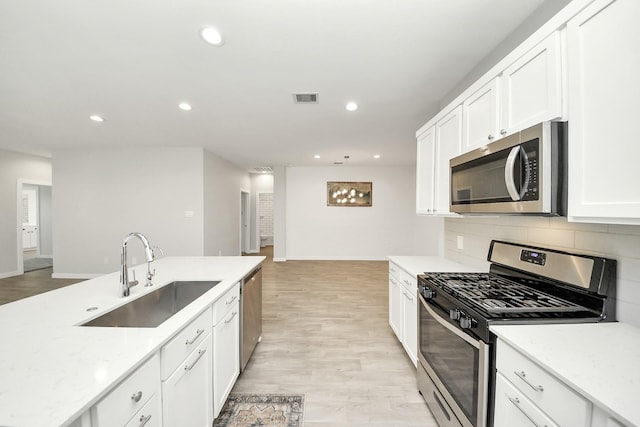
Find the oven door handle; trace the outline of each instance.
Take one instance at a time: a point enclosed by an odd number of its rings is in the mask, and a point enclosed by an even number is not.
[[[506,188],[512,200],[517,201],[521,200],[528,188],[529,177],[528,158],[525,150],[520,145],[512,148],[507,158],[504,172]],[[524,175],[524,179],[522,183],[522,187],[520,191],[517,190],[514,174],[516,161],[519,155],[521,155],[523,159]],[[517,177],[520,181],[521,176]]]
[[[419,299],[426,310],[431,316],[431,317],[441,325],[457,336],[477,349],[481,349],[480,348],[479,340],[473,338],[458,328],[452,325],[447,321],[442,319],[426,302],[423,298],[419,298]]]

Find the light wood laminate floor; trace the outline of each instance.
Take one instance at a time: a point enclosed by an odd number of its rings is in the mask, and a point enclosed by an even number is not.
[[[433,427],[437,426],[416,388],[415,369],[388,324],[388,263],[383,261],[292,261],[272,263],[272,247],[266,247],[260,254],[268,257],[263,265],[263,329],[262,340],[235,386],[234,391],[252,393],[282,393],[305,394],[305,427],[354,427],[363,426]],[[0,305],[74,283],[79,280],[51,279],[51,269],[44,269],[0,280]]]
[[[417,389],[415,369],[388,324],[388,263],[384,261],[290,261],[274,264],[269,257],[263,266],[263,327],[262,342],[258,344],[252,358],[233,389],[237,392],[305,394],[305,427],[376,426],[437,426]]]

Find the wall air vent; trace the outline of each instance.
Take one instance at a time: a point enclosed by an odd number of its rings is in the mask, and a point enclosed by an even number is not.
[[[254,167],[254,171],[260,173],[272,173],[273,171],[273,169],[271,167],[267,166],[260,166],[258,167]]]
[[[292,95],[296,104],[317,104],[318,102],[318,94],[316,93],[296,93]]]

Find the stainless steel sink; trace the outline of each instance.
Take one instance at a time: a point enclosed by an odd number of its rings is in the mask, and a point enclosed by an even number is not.
[[[81,325],[82,326],[115,327],[141,327],[150,328],[158,326],[206,292],[221,282],[219,281],[175,281],[102,315]]]

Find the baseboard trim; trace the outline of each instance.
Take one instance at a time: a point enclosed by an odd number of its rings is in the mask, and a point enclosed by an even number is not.
[[[273,260],[273,262],[286,262],[287,260],[287,258],[281,258],[277,257],[279,258],[274,257]]]
[[[0,273],[0,279],[16,276],[22,274],[17,271],[12,271],[14,272]]]
[[[58,279],[91,279],[103,276],[105,274],[99,274],[77,273],[53,273],[51,278]]]

